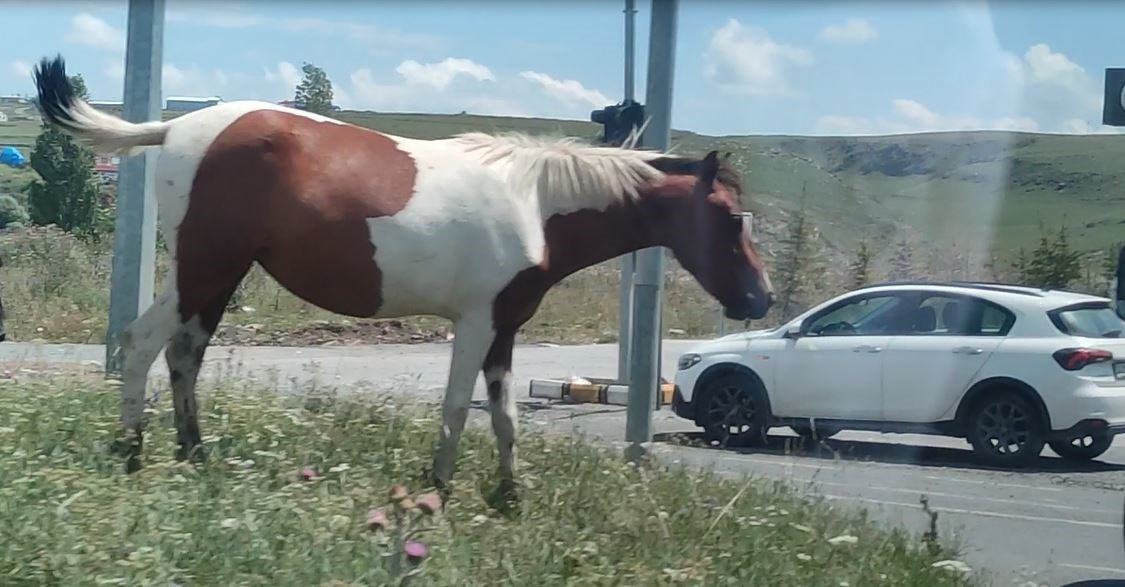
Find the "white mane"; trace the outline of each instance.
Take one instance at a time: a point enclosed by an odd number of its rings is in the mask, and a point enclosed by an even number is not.
[[[639,187],[648,182],[663,179],[664,174],[646,162],[666,155],[659,152],[590,145],[569,137],[536,137],[521,133],[494,135],[478,132],[471,132],[457,135],[452,139],[465,145],[467,151],[482,151],[485,165],[501,164],[507,169],[507,178],[512,189],[519,194],[538,194],[541,209],[572,210],[587,208],[602,208],[621,199],[637,197]]]

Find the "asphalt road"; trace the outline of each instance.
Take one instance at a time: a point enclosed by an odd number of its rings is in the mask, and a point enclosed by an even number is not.
[[[1125,439],[1119,441],[1097,462],[1082,466],[1067,465],[1048,451],[1034,469],[1018,472],[988,470],[974,463],[965,441],[929,436],[843,432],[818,450],[793,455],[784,448],[788,429],[775,429],[769,446],[746,453],[696,446],[693,427],[664,409],[653,415],[656,433],[655,453],[666,459],[712,469],[731,476],[751,475],[789,480],[802,491],[838,502],[841,507],[865,507],[875,518],[922,532],[929,524],[918,500],[926,495],[944,536],[953,535],[966,549],[965,561],[992,574],[996,585],[1065,585],[1082,580],[1125,579],[1125,548],[1121,526],[1125,496]],[[366,388],[438,399],[447,375],[450,345],[444,344],[298,348],[270,347],[215,347],[209,350],[203,376],[214,381],[227,378],[250,379],[283,392],[299,392],[314,386],[338,386],[342,389]],[[556,347],[524,346],[516,348],[514,376],[527,426],[544,426],[554,431],[582,433],[605,442],[621,442],[624,436],[624,409],[618,406],[550,404],[527,396],[529,379],[567,376],[612,377],[616,369],[616,345]],[[96,345],[36,345],[0,343],[0,368],[10,371],[81,365],[101,365],[104,349]],[[662,371],[670,380],[677,355],[693,343],[686,341],[665,341]],[[480,379],[474,397],[482,408],[486,392]],[[484,410],[474,410],[473,423],[487,426]],[[167,375],[161,358],[152,371],[157,378]]]

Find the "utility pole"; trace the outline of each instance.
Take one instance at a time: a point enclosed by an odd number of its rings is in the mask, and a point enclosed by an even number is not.
[[[634,285],[634,307],[630,353],[629,388],[627,404],[626,439],[628,443],[625,455],[628,460],[636,462],[646,454],[643,445],[652,441],[652,414],[656,407],[656,396],[660,381],[661,321],[661,300],[664,272],[664,250],[660,247],[652,247],[637,252]],[[642,138],[642,147],[662,151],[667,150],[670,142],[671,118],[677,23],[678,0],[652,0],[646,102],[651,112],[651,118]]]
[[[153,191],[155,153],[148,151],[141,154],[120,158],[111,282],[109,322],[106,337],[106,376],[120,376],[122,366],[118,352],[120,334],[152,303],[154,291],[157,210]],[[123,100],[123,118],[136,123],[162,119],[161,78],[162,74],[165,0],[129,0]]]
[[[618,359],[617,382],[629,383],[629,363],[632,328],[633,300],[633,283],[636,259],[636,252],[630,252],[620,257],[619,325],[618,346]],[[634,101],[635,67],[635,0],[625,0],[625,10],[624,103]]]

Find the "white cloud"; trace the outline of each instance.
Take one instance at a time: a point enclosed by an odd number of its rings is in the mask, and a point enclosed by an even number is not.
[[[285,91],[292,93],[300,82],[303,76],[301,70],[293,64],[287,61],[282,61],[277,64],[276,69],[265,68],[265,77],[267,81],[276,83],[284,87]]]
[[[524,71],[519,74],[521,78],[535,83],[546,93],[556,99],[566,103],[588,105],[599,107],[609,104],[611,100],[599,91],[586,88],[579,82],[575,80],[560,80],[544,73],[532,71]]]
[[[788,96],[798,94],[789,80],[789,68],[812,65],[813,61],[812,53],[803,48],[774,42],[764,30],[743,25],[735,19],[731,19],[712,34],[706,54],[706,76],[723,89],[733,93],[756,96]]]
[[[194,65],[180,66],[170,63],[165,63],[162,69],[162,89],[165,94],[174,94],[194,96],[222,96],[236,84],[246,78],[244,74],[228,72],[220,69],[205,69]]]
[[[439,91],[444,91],[459,76],[465,76],[480,81],[496,81],[493,73],[486,67],[468,59],[448,57],[441,62],[424,64],[411,60],[404,61],[395,69],[404,79],[407,84],[428,85]]]
[[[820,36],[823,40],[834,43],[847,44],[863,43],[874,39],[878,36],[878,32],[870,22],[864,19],[852,18],[841,23],[828,25],[821,30]]]
[[[821,116],[814,127],[817,134],[838,135],[873,135],[924,132],[978,130],[1005,130],[1033,132],[1039,130],[1039,125],[1035,120],[1025,117],[1005,117],[992,120],[982,120],[974,115],[956,114],[943,114],[936,112],[918,101],[907,99],[896,99],[891,101],[891,110],[889,115],[881,115],[873,118],[853,116],[833,115]]]
[[[10,63],[10,70],[18,77],[22,79],[26,79],[30,78],[32,71],[32,66],[28,63],[16,60]]]
[[[63,38],[69,42],[109,52],[124,53],[126,36],[124,30],[116,28],[105,21],[88,13],[81,13],[72,18],[71,27]]]
[[[1060,52],[1053,51],[1045,42],[1030,46],[1021,58],[1010,58],[1008,69],[1014,83],[1018,84],[1022,91],[1024,106],[1037,118],[1074,119],[1095,120],[1100,118],[1102,95],[1100,83],[1096,81],[1079,65]],[[1073,126],[1066,121],[1061,126]]]

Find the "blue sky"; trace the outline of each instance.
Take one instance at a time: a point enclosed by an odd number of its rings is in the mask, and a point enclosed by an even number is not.
[[[871,2],[690,0],[680,2],[673,126],[709,134],[871,134],[933,130],[999,128],[1077,133],[1112,132],[1100,125],[1103,69],[1125,63],[1125,54],[1113,27],[1125,20],[1125,5],[1111,1]],[[589,111],[622,98],[623,0],[379,1],[288,0],[229,2],[167,0],[164,94],[278,100],[291,98],[303,60],[322,66],[333,81],[341,107],[390,111],[447,112],[588,118]],[[41,56],[62,53],[71,72],[84,74],[94,100],[121,98],[126,0],[0,2],[5,49],[0,59],[0,94],[33,92],[28,70]],[[650,2],[637,0],[637,89],[643,100]]]

